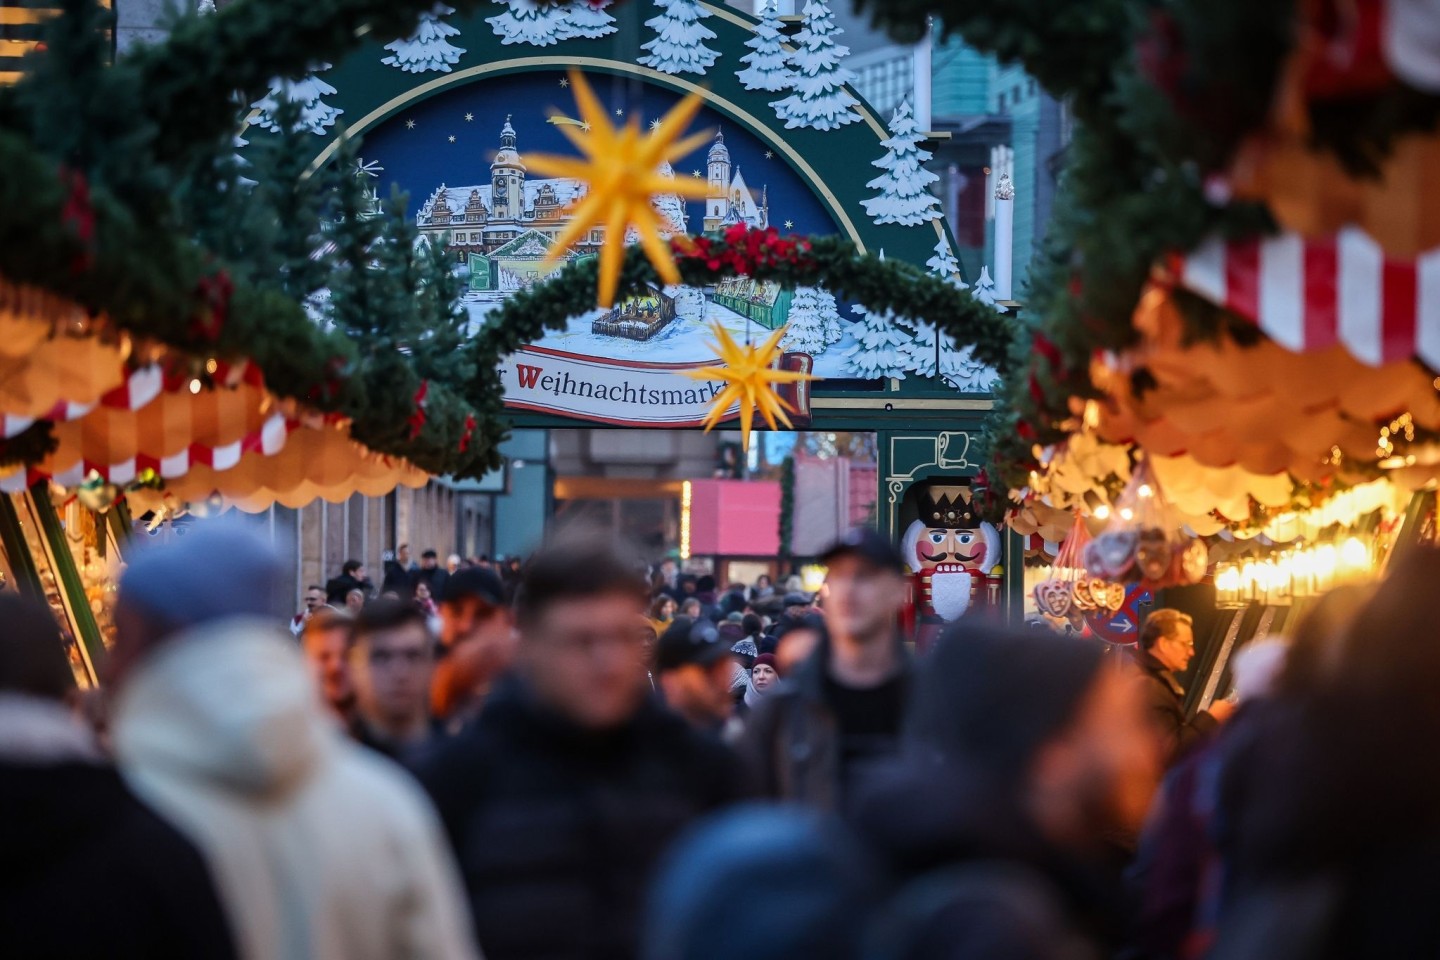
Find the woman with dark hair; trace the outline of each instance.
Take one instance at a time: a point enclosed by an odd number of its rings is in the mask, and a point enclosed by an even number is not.
[[[649,611],[649,619],[657,624],[668,625],[675,618],[677,606],[674,598],[665,593],[654,598]]]

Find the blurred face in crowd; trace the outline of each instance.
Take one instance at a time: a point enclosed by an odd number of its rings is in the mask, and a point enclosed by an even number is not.
[[[695,619],[699,619],[703,609],[699,600],[695,599],[688,599],[680,608],[680,614]]]
[[[366,717],[387,725],[404,725],[428,714],[429,689],[433,667],[433,656],[429,635],[421,624],[407,623],[391,629],[377,631],[357,640],[350,657],[354,672],[358,707]]]
[[[357,580],[363,581],[367,579],[367,575],[366,568],[362,565],[354,570],[352,576]]]
[[[696,724],[707,725],[722,723],[730,714],[734,705],[731,689],[736,666],[732,657],[723,657],[709,665],[689,664],[664,672],[661,676],[666,702],[671,708]]]
[[[906,583],[898,572],[880,567],[854,555],[842,554],[833,559],[827,574],[828,593],[824,609],[829,627],[835,636],[863,642],[887,640],[894,628],[895,618],[905,601]]]
[[[362,591],[358,589],[354,589],[347,593],[345,603],[346,607],[350,612],[357,613],[363,608],[365,599]]]
[[[1195,647],[1193,629],[1189,623],[1177,622],[1171,635],[1160,637],[1155,643],[1151,650],[1152,655],[1169,670],[1176,672],[1182,672],[1187,669],[1195,653]]]
[[[751,677],[752,685],[756,691],[763,693],[767,691],[777,683],[779,678],[775,670],[767,663],[761,663],[754,666],[751,671]]]
[[[402,544],[397,548],[396,555],[397,562],[403,567],[408,567],[411,556],[408,544]]]
[[[325,703],[338,713],[347,711],[355,699],[355,690],[347,659],[351,629],[349,624],[342,623],[329,627],[308,629],[304,634],[303,647],[312,675]]]
[[[661,602],[658,609],[661,619],[670,620],[674,618],[677,608],[673,598],[666,597]]]
[[[588,597],[559,598],[534,613],[532,620],[522,626],[517,665],[541,700],[578,724],[593,729],[606,729],[626,722],[639,707],[649,685],[643,672],[635,669],[644,649],[646,630],[641,621],[645,612],[642,598],[632,593],[615,591]]]
[[[323,589],[317,588],[311,588],[306,591],[304,598],[305,609],[307,613],[312,614],[318,609],[326,604],[326,595]]]
[[[453,573],[457,571],[461,564],[461,559],[458,555],[452,554],[447,557],[446,565],[448,572]]]
[[[423,554],[420,563],[421,568],[427,570],[436,568],[437,564],[437,556],[432,553]]]
[[[1055,841],[1083,843],[1112,830],[1136,831],[1144,821],[1162,771],[1159,747],[1152,731],[1142,688],[1122,671],[1103,667],[1078,706],[1072,724],[1038,752],[1030,777],[1032,812]]]
[[[415,587],[415,598],[419,601],[429,601],[432,597],[428,582],[423,581],[418,581]]]

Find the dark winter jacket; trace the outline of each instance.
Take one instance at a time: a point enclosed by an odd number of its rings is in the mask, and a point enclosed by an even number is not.
[[[146,807],[131,793],[111,766],[76,760],[40,763],[0,761],[0,893],[0,953],[17,958],[103,958],[145,960],[236,957],[227,922],[208,870],[196,847]]]
[[[1152,722],[1162,739],[1166,767],[1172,766],[1212,733],[1219,723],[1208,712],[1198,711],[1193,718],[1186,718],[1184,706],[1185,690],[1168,670],[1148,652],[1137,648],[1134,659],[1145,685],[1145,694]]]
[[[644,898],[658,860],[675,837],[695,819],[741,797],[744,779],[737,759],[718,742],[704,737],[649,699],[628,725],[605,733],[582,730],[538,703],[522,682],[512,677],[499,683],[477,721],[433,754],[418,772],[430,792],[456,851],[469,895],[479,943],[488,960],[527,960],[531,958],[631,958],[637,953]]]
[[[371,581],[367,579],[362,580],[349,574],[343,574],[327,581],[325,588],[328,604],[342,609],[350,591],[360,589],[368,596],[372,589]]]
[[[839,726],[826,694],[830,645],[828,639],[820,643],[808,659],[748,717],[740,747],[762,796],[801,803],[820,810],[837,811],[843,810],[842,755]],[[904,682],[908,684],[912,671],[910,657],[902,652]]]
[[[875,940],[885,947],[881,960],[1088,960],[1108,956],[1122,935],[1124,913],[1118,864],[1104,853],[1088,859],[1047,843],[1024,814],[1018,798],[973,766],[916,756],[892,763],[877,773],[857,804],[856,824],[876,856],[887,866],[893,890]]]

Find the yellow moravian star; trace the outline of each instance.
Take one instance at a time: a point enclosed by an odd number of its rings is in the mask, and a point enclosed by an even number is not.
[[[715,398],[703,423],[707,432],[718,424],[731,404],[738,401],[743,446],[747,449],[754,411],[758,409],[772,431],[781,423],[788,427],[793,426],[786,412],[796,412],[794,407],[777,394],[774,384],[819,380],[818,375],[774,369],[772,364],[781,354],[779,343],[788,328],[777,329],[759,346],[737,343],[723,327],[717,323],[711,328],[716,337],[715,350],[723,365],[683,371],[684,376],[698,380],[722,381],[727,385]]]
[[[572,69],[569,74],[585,132],[566,122],[555,126],[585,156],[581,158],[529,153],[525,159],[530,169],[544,176],[571,178],[586,182],[589,191],[569,209],[570,221],[546,256],[546,262],[554,262],[595,227],[604,226],[607,236],[600,253],[599,307],[613,306],[625,252],[624,237],[633,226],[650,261],[665,284],[680,284],[681,278],[667,242],[662,237],[662,219],[652,205],[656,194],[675,194],[685,198],[704,199],[709,191],[704,180],[684,176],[666,177],[659,172],[662,165],[684,157],[710,140],[708,131],[679,139],[703,105],[698,92],[688,95],[668,113],[658,127],[643,136],[636,118],[617,128],[581,73]]]

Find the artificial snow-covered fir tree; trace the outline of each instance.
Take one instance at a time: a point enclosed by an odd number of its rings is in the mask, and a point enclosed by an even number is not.
[[[613,0],[575,0],[570,4],[567,22],[568,35],[590,39],[597,39],[618,31],[614,18],[606,10]]]
[[[736,74],[745,89],[777,92],[788,90],[792,79],[787,63],[787,54],[783,48],[784,39],[776,3],[770,0],[761,14],[761,21],[756,27],[754,37],[745,43],[753,52],[741,58],[741,62],[750,65]]]
[[[421,13],[415,32],[408,38],[391,42],[385,48],[393,53],[381,62],[406,72],[419,73],[429,71],[450,72],[451,68],[466,51],[449,43],[446,38],[456,36],[461,32],[443,19],[456,11],[452,8],[438,3],[431,11]]]
[[[819,289],[820,311],[824,326],[824,339],[827,346],[839,341],[843,335],[843,326],[835,296],[823,287]]]
[[[942,236],[934,249],[934,255],[925,263],[932,274],[938,277],[949,280],[964,289],[964,283],[960,279],[960,270],[958,261],[953,254],[947,239]]]
[[[713,15],[695,0],[654,0],[661,13],[644,23],[658,35],[641,47],[650,53],[638,59],[640,64],[668,74],[691,73],[703,75],[719,59],[719,52],[706,46],[704,41],[716,38],[716,34],[699,22]]]
[[[805,23],[796,38],[796,48],[786,62],[790,72],[790,96],[771,104],[780,119],[785,120],[787,129],[807,127],[822,130],[834,129],[859,120],[861,116],[852,109],[859,101],[845,89],[845,85],[855,79],[853,73],[838,63],[849,51],[848,47],[836,43],[834,38],[843,31],[835,25],[833,13],[823,0],[807,0],[803,10]]]
[[[856,304],[853,308],[859,319],[848,324],[845,330],[857,345],[842,353],[855,377],[866,379],[895,378],[903,379],[905,375],[904,350],[911,339],[896,322],[892,312],[876,313]]]
[[[506,12],[486,19],[505,45],[523,43],[539,46],[548,46],[571,36],[569,21],[571,12],[566,6],[556,5],[545,0],[493,0],[509,8]]]
[[[251,106],[261,111],[255,122],[256,127],[274,132],[282,132],[275,115],[281,99],[299,104],[300,110],[299,122],[300,127],[318,135],[323,135],[328,127],[333,126],[343,110],[326,104],[321,98],[338,93],[335,88],[319,78],[317,74],[331,68],[329,64],[319,64],[313,73],[299,80],[274,80],[266,96],[255,102]]]
[[[896,224],[912,226],[941,218],[939,200],[926,188],[940,178],[922,165],[932,157],[931,153],[918,147],[923,138],[907,97],[897,108],[890,125],[891,137],[882,143],[887,153],[872,164],[885,172],[868,182],[866,187],[879,191],[879,196],[862,201],[868,213],[877,224]]]
[[[822,301],[818,288],[801,286],[796,288],[789,310],[786,333],[781,342],[781,347],[788,352],[806,353],[812,356],[822,353],[826,345],[825,336],[825,318],[822,312]]]
[[[982,266],[980,275],[976,282],[972,295],[981,302],[995,307],[1003,313],[1005,308],[996,306],[996,286],[988,271],[988,266]]]

